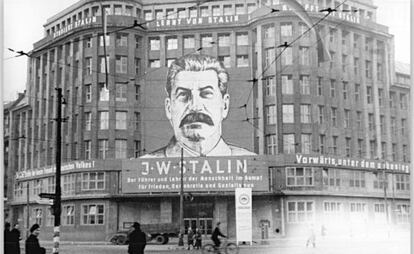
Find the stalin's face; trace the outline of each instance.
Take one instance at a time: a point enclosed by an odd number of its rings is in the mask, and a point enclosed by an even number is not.
[[[222,95],[219,86],[219,82],[217,74],[214,70],[207,70],[205,71],[182,71],[177,74],[173,83],[170,97],[165,99],[165,104],[166,114],[173,128],[177,141],[187,144],[197,142],[210,142],[215,144],[220,140],[222,131],[222,121],[227,117],[229,106],[229,94]]]

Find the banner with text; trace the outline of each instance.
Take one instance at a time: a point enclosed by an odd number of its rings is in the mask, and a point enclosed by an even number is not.
[[[251,188],[255,191],[269,191],[269,182],[268,171],[265,160],[261,160],[256,156],[244,156],[242,157],[211,157],[185,158],[183,162],[183,181],[184,191],[233,191],[239,187],[247,187]],[[180,175],[181,163],[180,158],[159,158],[155,159],[141,159],[127,160],[123,161],[122,172],[122,193],[128,193],[168,192],[180,190]]]
[[[251,245],[252,239],[252,188],[236,188],[235,192],[236,216],[236,235],[237,243],[242,242],[249,242]]]

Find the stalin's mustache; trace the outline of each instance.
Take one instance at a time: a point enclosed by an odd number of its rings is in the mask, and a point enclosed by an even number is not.
[[[182,127],[186,124],[191,124],[197,122],[201,122],[211,126],[215,125],[214,124],[210,116],[206,115],[207,114],[196,112],[192,112],[194,113],[190,113],[184,117],[180,123],[179,127],[181,128]]]

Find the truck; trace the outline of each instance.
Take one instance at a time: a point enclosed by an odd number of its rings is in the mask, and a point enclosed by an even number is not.
[[[141,224],[141,230],[146,233],[147,237],[147,243],[152,241],[158,244],[168,244],[170,237],[179,237],[179,225],[176,223],[161,223],[159,224]],[[128,244],[128,236],[132,229],[128,230],[119,231],[111,236],[109,240],[112,244],[121,245]]]

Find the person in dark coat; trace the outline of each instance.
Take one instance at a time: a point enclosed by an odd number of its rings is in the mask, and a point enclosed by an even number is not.
[[[135,229],[129,234],[129,240],[128,253],[131,254],[144,254],[144,250],[146,245],[146,235],[145,233],[141,231],[139,222],[134,222],[132,227]]]
[[[191,247],[194,248],[194,234],[191,228],[188,228],[187,239],[188,246],[188,250],[192,249],[191,248]]]
[[[202,246],[202,236],[201,232],[199,228],[198,229],[197,227],[194,235],[195,243],[194,248],[196,249],[200,249]]]
[[[20,254],[20,246],[21,234],[19,228],[19,224],[17,223],[15,223],[13,228],[10,233],[11,241],[13,246],[10,247],[12,248],[10,253],[15,254]]]
[[[46,252],[45,248],[41,247],[40,246],[38,238],[38,236],[40,233],[40,227],[38,224],[34,224],[30,229],[30,234],[29,236],[26,240],[25,245],[26,250],[26,254],[45,254]]]
[[[216,225],[216,226],[214,230],[211,238],[213,241],[216,248],[216,249],[220,249],[219,248],[221,244],[221,240],[220,242],[219,236],[226,238],[226,236],[225,235],[221,233],[220,228],[220,224],[222,223],[218,222]]]
[[[4,228],[4,253],[7,254],[12,253],[10,250],[12,245],[11,234],[10,228],[11,226],[9,222],[6,222]]]

